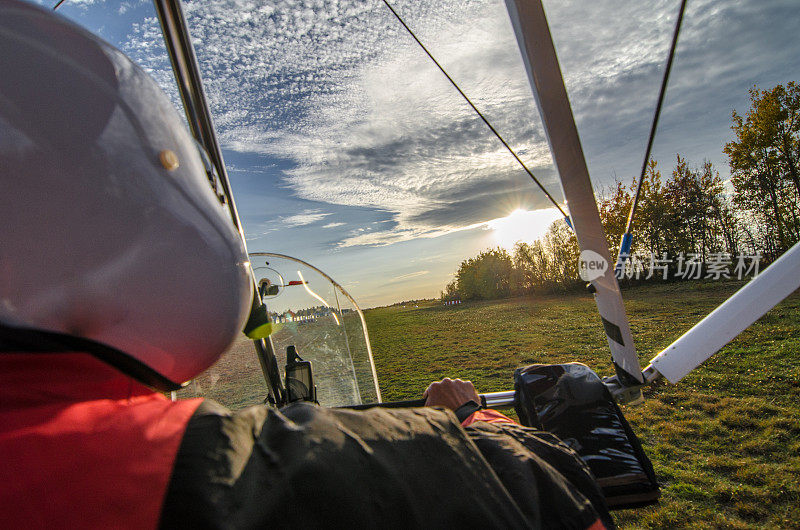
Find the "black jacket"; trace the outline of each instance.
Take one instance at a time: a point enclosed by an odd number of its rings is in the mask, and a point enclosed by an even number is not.
[[[495,426],[479,422],[465,431],[451,412],[433,408],[348,410],[297,404],[278,410],[264,406],[252,407],[233,413],[213,402],[205,401],[190,420],[178,453],[162,511],[161,526],[167,528],[421,528],[441,527],[490,528],[588,528],[598,524],[598,512],[603,514],[607,526],[613,525],[591,476],[579,463],[565,464],[570,458],[554,437],[516,425]],[[534,451],[543,444],[549,447],[538,455]]]

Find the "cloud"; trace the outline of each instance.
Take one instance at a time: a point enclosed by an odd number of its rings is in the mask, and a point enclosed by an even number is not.
[[[323,213],[318,210],[305,210],[303,212],[284,217],[279,218],[278,223],[284,227],[295,227],[313,224],[323,219],[331,214],[328,213]]]
[[[342,235],[338,246],[385,245],[422,237],[434,237],[503,216],[518,208],[533,210],[551,206],[380,2],[285,0],[265,5],[249,0],[212,0],[186,2],[186,11],[221,141],[227,149],[285,160],[281,183],[298,199],[385,212],[392,218],[382,229]],[[596,184],[610,181],[612,169],[628,178],[638,170],[677,10],[672,0],[647,2],[603,0],[594,2],[546,2],[546,6],[565,80]],[[561,197],[548,149],[505,9],[501,2],[444,0],[435,2],[398,1],[396,8],[555,197]],[[729,126],[730,108],[738,99],[722,89],[767,68],[753,32],[761,19],[785,12],[780,20],[790,20],[791,0],[770,5],[698,0],[689,4],[656,147],[657,152],[667,138],[689,155],[706,151]],[[124,47],[166,86],[173,86],[155,18],[135,26]],[[317,222],[327,215],[311,210],[281,219],[291,227]],[[793,51],[777,29],[767,46],[785,59]],[[686,123],[695,131],[711,131],[694,142],[684,140]],[[710,116],[708,100],[720,101],[722,111]]]
[[[227,149],[265,154],[294,163],[284,174],[284,183],[298,199],[388,211],[394,222],[384,231],[350,237],[341,242],[342,246],[382,244],[445,233],[476,221],[464,208],[499,189],[526,196],[527,205],[535,204],[527,177],[397,24],[383,5],[345,2],[327,4],[278,2],[270,7],[254,8],[245,2],[213,1],[187,3],[187,14],[221,141]],[[508,69],[517,59],[503,8],[476,2],[457,12],[461,24],[453,24],[452,10],[414,4],[398,6],[446,59],[447,66],[474,95],[475,101],[487,114],[523,139],[515,146],[534,168],[545,170],[550,160],[521,69]],[[166,62],[156,58],[157,27],[153,18],[135,27],[125,48],[168,85],[172,82],[163,73]],[[462,36],[464,25],[485,18],[487,25]],[[507,214],[495,208],[490,214],[478,213],[483,220]],[[489,37],[489,46],[479,45]]]
[[[426,275],[431,272],[427,270],[418,271],[394,277],[386,283],[390,284],[395,283],[406,282],[415,278]]]
[[[67,0],[70,6],[80,8],[85,10],[87,8],[94,5],[101,4],[105,3],[105,0]],[[37,0],[36,3],[52,8],[52,7],[59,2],[47,2],[44,0]]]
[[[322,228],[324,228],[328,229],[337,227],[342,226],[343,226],[347,223],[339,222],[333,222],[322,226]]]
[[[255,233],[251,232],[247,233],[245,237],[246,241],[254,241],[262,238],[275,231],[277,229],[266,229],[268,230],[263,230]]]
[[[135,7],[146,3],[146,0],[125,0],[120,3],[118,7],[118,14],[122,15],[126,13],[131,9]]]

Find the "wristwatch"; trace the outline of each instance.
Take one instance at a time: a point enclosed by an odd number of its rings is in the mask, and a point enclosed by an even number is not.
[[[458,407],[455,411],[455,413],[459,421],[463,423],[467,418],[477,411],[482,409],[483,407],[479,404],[473,400],[470,400]]]

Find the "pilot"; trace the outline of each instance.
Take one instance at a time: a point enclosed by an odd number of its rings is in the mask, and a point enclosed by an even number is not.
[[[277,409],[264,404],[235,412],[203,399],[171,401],[162,394],[197,376],[216,361],[244,326],[253,296],[248,257],[193,140],[169,99],[151,78],[120,51],[52,13],[16,0],[0,0],[0,227],[0,521],[0,528],[309,527],[529,527],[600,528],[613,525],[595,488],[569,480],[529,449],[524,438],[509,437],[502,427],[512,421],[478,407],[472,383],[446,380],[427,388],[428,407],[419,409],[336,410],[300,403]]]

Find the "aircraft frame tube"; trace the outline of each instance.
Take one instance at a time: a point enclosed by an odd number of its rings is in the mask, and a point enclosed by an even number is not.
[[[515,402],[515,390],[505,391],[486,393],[479,395],[485,403],[486,407],[491,408],[496,408],[513,406]]]
[[[239,234],[243,247],[247,250],[246,240],[230,184],[222,153],[204,90],[195,52],[188,30],[188,26],[181,5],[181,0],[153,0],[161,29],[186,116],[193,136],[206,150],[216,170],[227,204],[234,225]],[[269,368],[276,364],[274,349],[271,339],[254,340],[254,346],[272,396],[280,403],[283,399],[283,390],[279,377],[275,379],[274,370]],[[260,300],[254,274],[250,266],[250,274],[254,291],[253,310],[258,309]]]
[[[800,287],[800,243],[797,243],[716,309],[651,360],[646,372],[652,367],[672,383],[676,383],[719,350],[785,298]]]
[[[595,290],[595,298],[620,382],[625,385],[639,384],[643,382],[640,366],[620,290],[613,268],[604,230],[602,226],[589,174],[552,39],[541,0],[506,0],[506,5],[544,126],[550,149],[559,175],[564,196],[568,203],[571,222],[582,253],[601,263],[605,259],[605,270],[591,282]]]

